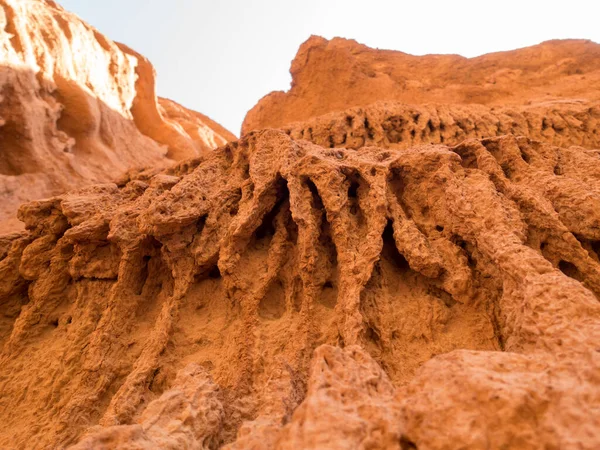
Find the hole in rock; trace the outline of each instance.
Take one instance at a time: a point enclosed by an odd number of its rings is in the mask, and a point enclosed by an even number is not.
[[[368,139],[372,139],[371,140],[374,138],[374,134],[372,128],[371,130],[370,124],[368,118],[365,117],[364,121],[364,125],[365,129],[367,132]]]
[[[334,270],[337,265],[337,250],[331,236],[331,227],[327,219],[327,215],[322,200],[314,183],[309,179],[305,179],[304,182],[305,186],[310,190],[312,196],[311,205],[313,209],[320,212],[320,225],[319,244],[322,248],[329,261],[329,263]]]
[[[350,208],[350,213],[353,215],[357,215],[359,211],[358,196],[358,190],[360,186],[358,182],[354,180],[352,180],[348,189],[348,196]]]
[[[409,264],[405,258],[398,250],[396,246],[393,233],[394,233],[392,220],[388,220],[388,221],[383,233],[383,244],[382,255],[394,264],[397,269],[403,272],[410,270]]]
[[[150,277],[150,272],[151,266],[156,268],[158,263],[160,263],[160,251],[162,244],[154,238],[150,238],[147,244],[146,253],[143,257],[141,263],[137,277],[133,280],[131,288],[136,295],[142,295],[144,288],[150,279],[151,282],[153,277]],[[155,257],[159,259],[156,261],[152,261]]]
[[[288,206],[286,214],[286,229],[289,241],[296,245],[298,239],[298,227],[295,221],[293,220],[291,212]]]
[[[156,393],[161,393],[163,389],[161,389],[161,385],[159,376],[160,372],[160,368],[156,368],[153,372],[149,379],[148,388],[151,392]]]
[[[436,231],[441,232],[445,231],[444,230],[444,227],[440,225],[436,225],[435,227]]]
[[[221,278],[221,274],[218,265],[214,265],[210,270],[208,274],[208,277],[211,279],[219,279]]]
[[[546,130],[549,126],[549,123],[547,118],[544,118],[542,122],[542,126],[541,127],[542,131]]]
[[[319,303],[330,309],[334,309],[337,302],[337,291],[331,281],[324,282],[319,300]]]
[[[357,182],[353,181],[350,186],[348,190],[348,197],[352,199],[356,199],[358,197],[357,194],[359,188],[359,184]]]
[[[151,256],[147,255],[143,257],[143,264],[140,273],[138,281],[136,285],[135,294],[137,295],[141,295],[143,291],[143,287],[144,287],[148,279],[149,271],[148,265],[150,260],[151,260]]]
[[[201,234],[205,225],[206,219],[206,215],[199,218],[196,223],[196,228],[197,234]]]
[[[308,179],[306,179],[304,183],[309,189],[312,195],[312,197],[311,206],[315,209],[322,210],[324,207],[322,200],[319,194],[316,186],[312,180]]]
[[[417,447],[415,443],[407,438],[406,436],[402,435],[400,439],[400,446],[401,450],[417,450]]]
[[[404,196],[406,188],[405,181],[405,177],[402,170],[399,169],[392,172],[389,178],[389,183],[395,195],[396,199],[398,203],[401,207],[406,215],[408,219],[412,218],[412,209],[406,204],[404,200]]]
[[[575,265],[565,260],[561,260],[558,265],[559,270],[560,270],[566,275],[578,281],[582,282],[583,278],[581,274]]]
[[[591,244],[592,249],[600,259],[600,241],[590,241],[590,246]]]
[[[525,152],[523,148],[519,147],[520,149],[520,155],[521,157],[525,162],[529,164],[530,163],[530,159],[529,155]]]
[[[273,320],[279,319],[284,315],[286,307],[285,302],[285,293],[284,288],[280,280],[278,279],[271,283],[264,297],[259,301],[259,316],[264,319]]]
[[[553,173],[558,176],[559,176],[563,174],[563,172],[561,168],[559,163],[558,163],[554,166]]]
[[[254,235],[257,241],[259,241],[266,238],[270,240],[275,234],[275,220],[283,204],[289,197],[289,193],[286,179],[280,178],[277,183],[277,192],[276,196],[277,200],[275,205],[269,213],[264,216],[261,225],[256,230]]]
[[[435,131],[435,127],[430,119],[427,123],[427,128],[428,128],[430,133],[433,133]]]
[[[452,242],[463,250],[464,255],[467,257],[468,266],[472,269],[476,267],[476,262],[472,256],[473,249],[470,244],[465,241],[458,236],[454,235],[451,239],[451,243]]]

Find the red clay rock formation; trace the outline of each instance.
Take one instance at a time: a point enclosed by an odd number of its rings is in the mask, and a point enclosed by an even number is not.
[[[86,184],[108,181],[131,168],[169,163],[173,160],[197,156],[234,138],[232,134],[203,116],[187,110],[167,100],[157,101],[154,89],[154,69],[147,60],[123,45],[112,42],[93,28],[51,1],[43,0],[0,0],[0,142],[0,230],[11,228],[16,220],[11,220],[19,203],[60,193]]]
[[[590,41],[578,40],[549,41],[538,45],[508,52],[495,53],[469,59],[456,55],[437,55],[415,56],[396,51],[371,49],[352,40],[335,38],[330,41],[313,35],[300,48],[291,66],[292,86],[288,92],[276,91],[266,96],[247,114],[241,133],[268,127],[280,128],[294,122],[302,122],[317,116],[358,106],[366,106],[379,101],[393,101],[411,104],[437,103],[444,104],[524,105],[530,103],[569,99],[600,101],[600,45]]]
[[[145,172],[119,184],[99,185],[21,207],[19,214],[28,231],[0,239],[0,346],[0,447],[17,448],[106,448],[219,448],[443,448],[598,448],[600,444],[599,391],[600,355],[600,168],[599,151],[575,147],[561,148],[514,135],[466,141],[457,146],[432,145],[401,149],[366,147],[356,150],[323,148],[306,141],[295,141],[282,131],[268,130],[249,135],[210,154],[163,171]]]
[[[210,153],[233,136],[213,121],[166,99],[155,99],[153,66],[135,51],[109,40],[49,0],[0,0],[1,44],[0,152],[0,221],[19,201],[79,187],[73,191],[22,205],[18,213],[27,230],[0,237],[0,448],[149,449],[333,449],[600,448],[600,108],[596,86],[600,80],[600,46],[586,41],[548,42],[532,48],[469,59],[453,56],[415,57],[397,52],[379,52],[342,39],[310,38],[292,64],[292,91],[268,95],[247,115],[245,130],[270,126],[284,129],[255,131]]]
[[[456,145],[469,138],[482,138],[509,134],[526,137],[558,146],[576,145],[590,149],[600,148],[600,103],[588,104],[576,101],[561,101],[522,107],[488,107],[480,105],[409,105],[392,102],[380,102],[364,107],[358,107],[313,118],[303,122],[287,125],[284,129],[293,139],[305,139],[325,147],[341,147],[355,149],[365,146],[376,146],[402,149],[421,144],[437,144]]]

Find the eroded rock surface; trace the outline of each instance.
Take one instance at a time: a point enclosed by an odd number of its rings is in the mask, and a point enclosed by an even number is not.
[[[600,104],[566,100],[522,107],[489,107],[481,105],[410,105],[392,102],[380,102],[364,107],[353,108],[340,112],[332,113],[289,125],[283,128],[293,139],[306,139],[324,147],[342,147],[356,149],[365,146],[377,146],[387,148],[408,148],[420,144],[437,144],[456,145],[470,138],[478,139],[509,134],[526,137],[558,146],[568,146],[575,145],[591,149],[600,148]]]
[[[164,165],[183,158],[195,157],[232,139],[233,135],[203,116],[183,108],[167,100],[156,100],[154,70],[146,59],[125,46],[112,41],[50,0],[1,0],[0,5],[0,187],[0,233],[16,226],[15,212],[20,203],[57,194],[86,184],[110,181],[132,168]]]
[[[132,449],[158,445],[243,448],[599,448],[600,328],[600,151],[556,146],[522,137],[507,136],[468,140],[456,146],[424,145],[407,148],[331,149],[293,139],[281,130],[255,132],[210,154],[169,168],[132,175],[118,184],[99,185],[22,206],[19,214],[29,231],[0,239],[0,300],[2,353],[0,359],[0,448],[80,447],[115,448],[125,441]]]
[[[70,447],[74,450],[129,449],[177,449],[186,448],[207,449],[214,448],[217,443],[215,439],[220,430],[223,419],[223,408],[219,400],[217,388],[206,373],[206,369],[191,363],[177,374],[173,387],[148,405],[139,419],[139,423],[132,425],[117,425],[100,429],[77,445]]]
[[[522,106],[526,104],[571,99],[593,102],[600,100],[600,95],[597,87],[600,83],[600,45],[590,41],[580,40],[549,41],[535,46],[512,51],[489,54],[470,59],[457,55],[437,55],[415,56],[397,51],[372,49],[355,41],[339,38],[329,40],[313,35],[300,48],[291,65],[292,84],[290,90],[273,92],[261,99],[245,118],[241,133],[268,127],[280,128],[295,122],[302,122],[325,114],[359,106],[365,107],[379,101],[392,101],[410,104],[480,104],[492,106]]]

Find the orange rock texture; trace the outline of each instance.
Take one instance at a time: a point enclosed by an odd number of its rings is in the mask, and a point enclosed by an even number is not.
[[[53,2],[44,0],[1,0],[0,6],[0,142],[0,229],[14,229],[16,208],[24,201],[54,195],[86,184],[108,181],[132,168],[163,165],[179,159],[197,156],[236,137],[202,115],[189,111],[168,100],[156,100],[154,70],[146,59],[123,45],[112,41]]]
[[[438,144],[455,145],[469,138],[482,138],[509,134],[527,137],[558,146],[576,145],[590,149],[600,148],[600,104],[565,100],[541,103],[534,106],[506,107],[489,107],[481,105],[410,105],[394,102],[380,102],[364,107],[357,107],[312,118],[303,122],[292,123],[282,128],[293,138],[309,140],[327,148],[341,147],[356,149],[366,146],[379,146],[387,148],[407,148],[420,144]]]
[[[548,64],[549,89],[574,98],[514,101],[495,92],[494,104],[460,105],[464,98],[412,105],[363,83],[370,104],[331,106],[334,96],[321,98],[324,104],[295,111],[291,93],[268,97],[257,106],[265,118],[287,110],[280,123],[257,124],[281,128],[250,131],[238,140],[173,165],[129,172],[119,179],[21,205],[18,215],[27,230],[0,237],[0,449],[169,449],[595,449],[600,447],[600,162],[597,93],[571,83],[569,76],[594,76],[596,44],[570,41],[546,43],[531,49],[481,57],[501,73],[523,60],[519,82],[541,90],[543,69],[529,70],[536,58]],[[332,46],[341,46],[350,60],[367,54],[392,74],[428,69],[436,61],[474,61],[452,56],[416,58],[399,53],[374,51],[348,41],[312,39],[302,47],[293,67]],[[184,138],[199,139],[194,120],[205,120],[169,101],[156,110],[180,124]],[[353,66],[334,71],[322,54],[310,73],[344,83]],[[473,68],[453,72],[478,87],[480,72]],[[576,61],[557,65],[566,52]]]
[[[549,41],[532,47],[506,52],[490,54],[470,59],[455,55],[437,55],[415,56],[396,51],[371,49],[352,40],[337,38],[330,41],[313,35],[300,48],[291,66],[292,86],[288,92],[273,92],[265,97],[247,114],[242,129],[243,133],[266,127],[281,127],[293,122],[304,121],[317,116],[358,106],[366,106],[379,101],[392,101],[413,104],[480,104],[494,106],[509,106],[560,100],[600,101],[600,45],[590,41],[576,40]]]
[[[512,136],[466,141],[457,146],[429,145],[402,150],[365,147],[358,150],[327,149],[305,141],[295,141],[282,131],[266,130],[161,173],[141,175],[123,185],[105,184],[22,206],[19,213],[29,232],[4,238],[1,293],[3,313],[0,406],[5,432],[0,433],[0,446],[66,447],[84,436],[79,448],[173,448],[229,445],[233,448],[527,448],[598,447],[598,390],[600,323],[600,226],[600,165],[598,151],[558,147]]]

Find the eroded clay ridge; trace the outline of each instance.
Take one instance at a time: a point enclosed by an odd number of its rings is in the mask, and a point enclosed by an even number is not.
[[[236,137],[206,117],[182,107],[173,102],[156,98],[154,69],[147,59],[121,44],[115,43],[52,1],[42,0],[0,0],[0,170],[0,232],[10,228],[18,221],[9,222],[22,202],[58,194],[86,184],[109,181],[132,168],[170,163],[176,160],[198,156]]]
[[[531,102],[536,103],[568,99],[596,102],[600,97],[597,87],[600,83],[600,44],[584,40],[560,40],[548,41],[534,46],[506,52],[493,53],[474,58],[467,58],[457,55],[434,55],[416,56],[396,51],[373,49],[352,40],[337,38],[329,40],[313,35],[299,49],[291,65],[292,85],[288,92],[277,91],[265,96],[248,112],[242,127],[242,133],[267,127],[280,128],[295,122],[302,122],[318,116],[359,106],[367,106],[379,101],[392,101],[410,104],[478,104],[493,106],[523,106]]]
[[[600,148],[600,105],[573,101],[565,101],[521,107],[489,107],[481,105],[410,105],[392,102],[380,102],[364,107],[358,107],[310,119],[304,122],[291,124],[283,128],[293,139],[305,139],[328,148],[341,147],[356,149],[366,146],[403,149],[422,144],[437,144],[456,145],[469,138],[481,139],[509,134],[526,137],[562,147],[574,145],[591,149]]]
[[[599,390],[600,343],[600,164],[598,151],[556,147],[514,136],[467,141],[456,147],[433,145],[401,150],[364,147],[359,150],[327,149],[274,130],[253,133],[200,159],[185,162],[166,172],[148,172],[120,185],[104,184],[22,206],[19,213],[29,232],[0,240],[0,448],[62,448],[78,442],[77,448],[217,448],[226,444],[233,448],[598,448],[600,444]]]

